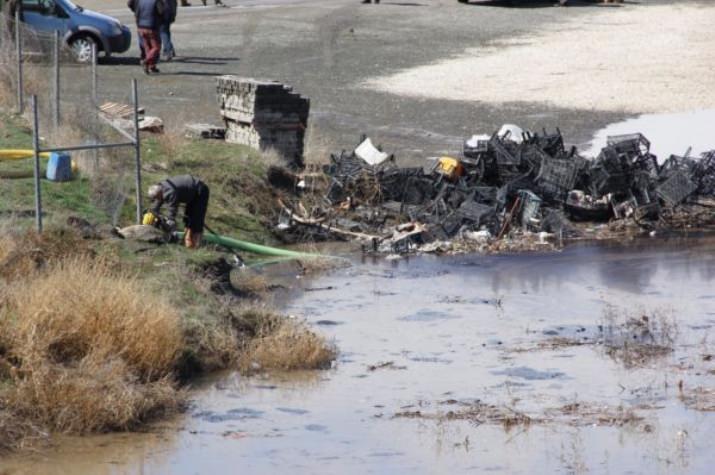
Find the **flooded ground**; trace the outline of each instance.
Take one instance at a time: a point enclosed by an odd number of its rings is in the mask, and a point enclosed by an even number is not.
[[[333,371],[245,378],[230,373],[213,379],[194,392],[189,413],[142,433],[66,439],[47,452],[0,461],[0,473],[415,473],[484,472],[509,473],[711,473],[715,457],[710,445],[715,435],[715,404],[708,390],[715,387],[712,334],[715,323],[715,238],[673,237],[609,244],[573,246],[558,254],[517,256],[420,257],[397,261],[365,260],[314,281],[297,284],[309,290],[288,302],[289,313],[304,317],[335,340],[342,353]],[[652,349],[641,359],[629,359],[629,349]]]
[[[715,109],[693,111],[667,114],[647,114],[612,124],[596,133],[589,147],[582,150],[585,156],[594,157],[598,155],[602,148],[606,146],[608,136],[638,133],[642,133],[651,143],[651,153],[655,154],[661,163],[671,155],[684,156],[690,148],[690,156],[698,158],[701,153],[711,150],[715,147],[712,137],[712,124],[715,120]]]

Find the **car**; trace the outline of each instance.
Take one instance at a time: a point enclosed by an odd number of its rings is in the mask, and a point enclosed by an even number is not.
[[[127,52],[131,45],[131,33],[128,27],[120,23],[117,19],[76,5],[71,0],[22,0],[22,13],[24,23],[36,30],[42,32],[50,32],[59,31],[63,39],[71,48],[78,62],[90,62],[92,58],[92,49],[95,44],[98,52],[102,52],[106,58],[114,54]]]

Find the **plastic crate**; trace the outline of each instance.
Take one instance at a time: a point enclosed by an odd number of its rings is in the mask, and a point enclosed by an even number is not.
[[[668,179],[659,185],[656,189],[657,196],[664,201],[666,205],[672,207],[678,205],[694,192],[696,191],[697,185],[691,181],[688,175],[680,169],[671,174]]]
[[[647,138],[640,133],[636,133],[632,134],[628,134],[611,136],[607,136],[607,145],[615,150],[618,154],[626,154],[630,156],[648,154],[650,150],[650,143]]]

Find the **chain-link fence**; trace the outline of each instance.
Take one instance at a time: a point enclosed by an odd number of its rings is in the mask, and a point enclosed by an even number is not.
[[[38,148],[44,150],[69,148],[76,174],[72,182],[58,183],[42,180],[38,188],[43,198],[43,215],[62,219],[67,215],[76,215],[94,222],[116,224],[136,218],[132,201],[140,199],[136,193],[138,149],[135,142],[134,106],[126,103],[132,92],[132,84],[128,83],[125,91],[103,90],[97,72],[97,49],[91,44],[88,56],[85,45],[68,45],[60,32],[39,31],[0,13],[0,106],[7,111],[15,111],[23,115],[29,123],[33,125],[32,97],[36,96]],[[32,168],[27,160],[9,162],[3,161],[0,154],[0,179],[6,192],[5,199],[0,201],[0,213],[28,216],[35,207],[32,193],[27,193],[26,187],[33,185],[32,180],[16,172],[12,180],[3,177],[2,169],[13,171]],[[6,148],[0,136],[0,153]],[[42,214],[35,217],[40,227]],[[105,147],[109,144],[124,145]]]

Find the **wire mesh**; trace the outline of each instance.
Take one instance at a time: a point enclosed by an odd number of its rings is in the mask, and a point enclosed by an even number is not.
[[[22,22],[16,24],[15,20],[0,12],[0,108],[9,111],[23,111],[25,119],[31,124],[30,97],[37,95],[39,129],[42,148],[49,148],[122,142],[128,141],[101,117],[99,106],[107,102],[126,102],[131,90],[129,83],[125,91],[116,92],[103,89],[101,81],[96,74],[96,62],[79,62],[73,48],[56,32],[39,31]],[[132,219],[134,214],[131,206],[134,183],[134,152],[131,148],[71,152],[72,163],[77,173],[71,182],[59,183],[42,180],[43,213],[61,220],[73,214],[98,224],[115,224]],[[1,178],[10,194],[0,205],[0,212],[24,214],[20,211],[34,208],[31,196],[24,189],[32,186],[32,179],[16,178],[11,181]],[[31,160],[23,160],[14,163],[0,162],[0,170],[20,171],[32,170]],[[7,148],[0,137],[0,149]],[[22,52],[18,56],[18,36]],[[29,137],[25,148],[32,148]],[[131,121],[126,121],[125,126],[132,127]],[[134,129],[128,129],[129,134],[134,134]],[[17,103],[20,96],[23,102]],[[22,177],[25,173],[15,174]]]

